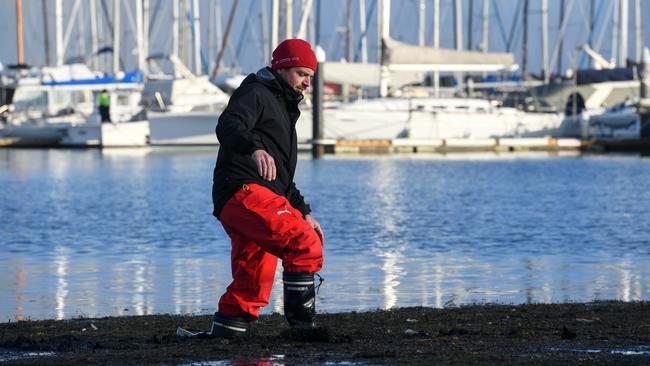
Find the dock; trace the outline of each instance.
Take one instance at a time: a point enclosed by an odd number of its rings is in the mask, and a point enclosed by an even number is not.
[[[487,152],[556,151],[572,151],[595,152],[620,151],[641,151],[650,149],[650,140],[643,139],[610,141],[604,140],[584,140],[572,138],[501,138],[479,139],[438,139],[428,140],[406,139],[378,140],[346,140],[324,139],[313,141],[323,147],[326,154],[402,154],[425,153],[476,152]]]

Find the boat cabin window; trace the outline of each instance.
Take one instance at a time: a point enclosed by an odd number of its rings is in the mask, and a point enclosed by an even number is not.
[[[50,92],[51,103],[55,110],[58,110],[65,107],[73,105],[74,101],[73,92],[60,90]]]
[[[129,106],[130,103],[129,96],[128,94],[118,94],[117,97],[117,105],[122,106]]]
[[[11,104],[14,95],[15,89],[13,88],[0,88],[0,106],[5,105]]]
[[[21,90],[20,88],[14,93],[13,103],[15,110],[20,111],[30,109],[39,109],[43,110],[47,109],[48,103],[48,96],[45,91],[31,90]]]

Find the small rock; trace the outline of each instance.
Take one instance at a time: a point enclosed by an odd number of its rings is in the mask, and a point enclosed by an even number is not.
[[[98,330],[98,327],[96,326],[92,323],[90,325],[93,330]]]
[[[406,335],[410,335],[409,336],[418,334],[418,332],[412,329],[406,329],[405,332]]]
[[[560,336],[561,336],[561,339],[569,340],[574,339],[577,337],[577,333],[569,329],[565,326],[563,326]]]
[[[407,318],[406,321],[406,322],[413,323],[418,322],[418,320],[416,319]]]

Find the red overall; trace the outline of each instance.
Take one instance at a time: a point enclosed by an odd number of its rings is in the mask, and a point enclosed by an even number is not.
[[[218,312],[224,315],[243,318],[249,321],[258,319],[259,308],[268,305],[278,259],[282,258],[284,270],[290,272],[299,272],[314,273],[319,271],[323,265],[322,243],[317,233],[304,219],[301,212],[292,207],[286,198],[276,194],[267,188],[256,184],[247,184],[233,195],[223,208],[220,215],[220,220],[232,243],[231,264],[233,280],[220,300]]]

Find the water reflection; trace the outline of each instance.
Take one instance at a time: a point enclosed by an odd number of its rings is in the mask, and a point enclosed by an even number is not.
[[[398,180],[399,176],[395,174],[395,163],[387,160],[379,163],[374,173],[370,178],[371,185],[374,190],[373,194],[375,198],[373,219],[377,220],[378,231],[375,235],[378,240],[374,241],[373,253],[381,260],[381,268],[383,272],[382,291],[384,298],[381,307],[386,309],[394,307],[397,303],[398,297],[397,290],[400,284],[400,279],[406,274],[399,264],[399,259],[403,257],[404,246],[399,244],[397,237],[399,230],[400,212],[406,203],[397,201],[401,195],[399,191],[403,186]],[[391,240],[386,238],[396,238],[396,243]]]
[[[632,265],[628,259],[619,264],[616,268],[619,274],[618,298],[624,301],[641,301],[642,285],[640,280],[633,271],[629,269]]]
[[[56,320],[63,320],[66,316],[66,299],[68,295],[68,283],[66,278],[68,270],[68,251],[66,247],[57,246],[55,249],[56,256],[54,260],[57,281],[56,284]]]
[[[382,253],[383,261],[381,269],[384,273],[383,286],[383,291],[384,297],[382,307],[385,308],[391,308],[395,306],[398,298],[396,290],[400,283],[399,280],[401,277],[401,268],[397,266],[398,254],[394,253]]]
[[[626,157],[589,158],[519,157],[421,156],[414,157],[330,158],[317,161],[301,159],[296,178],[328,234],[325,250],[324,284],[318,295],[319,310],[330,312],[418,305],[441,307],[477,302],[527,303],[613,299],[627,301],[650,300],[650,255],[647,234],[639,222],[650,222],[649,190],[636,190],[650,180],[650,161]],[[0,150],[0,184],[3,188],[0,257],[0,291],[0,320],[165,313],[212,313],[220,296],[230,281],[230,241],[211,215],[210,187],[214,152],[177,153],[152,149],[143,154],[73,150]],[[263,312],[282,312],[281,266],[278,266],[270,304]]]
[[[207,294],[204,288],[205,281],[204,277],[210,273],[203,273],[200,269],[211,267],[205,263],[204,258],[187,258],[180,260],[178,259],[174,260],[173,279],[173,302],[175,306],[176,313],[195,313],[200,311],[201,307],[205,305],[205,301],[204,296]],[[216,271],[217,267],[212,270]]]
[[[14,320],[19,321],[26,319],[24,314],[25,308],[24,304],[25,302],[25,293],[24,295],[25,287],[25,273],[23,259],[21,258],[17,258],[16,263],[17,267],[15,275],[16,281],[16,295],[17,303],[15,307],[15,315]]]

